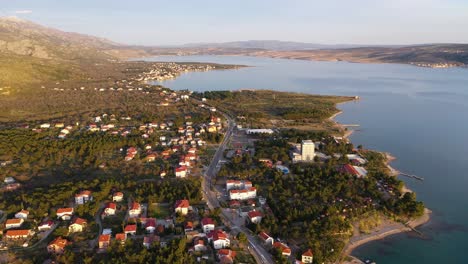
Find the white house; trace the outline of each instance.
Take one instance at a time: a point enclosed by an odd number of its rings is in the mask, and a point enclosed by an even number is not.
[[[185,178],[187,174],[187,167],[185,166],[181,166],[175,169],[175,173],[176,177]]]
[[[113,194],[113,202],[122,202],[123,200],[124,194],[121,192],[117,192]]]
[[[258,236],[262,240],[264,244],[270,247],[273,246],[274,240],[273,238],[266,233],[262,231],[263,232],[260,232]]]
[[[87,223],[85,219],[79,218],[78,217],[73,220],[73,221],[69,226],[68,228],[70,233],[82,232],[85,227]]]
[[[182,215],[187,215],[190,205],[188,200],[177,200],[175,204],[174,209],[176,213],[180,213]]]
[[[29,215],[29,211],[22,209],[21,211],[15,214],[15,218],[20,219],[27,219],[28,215]]]
[[[114,203],[109,202],[104,209],[103,214],[105,216],[111,216],[115,215],[116,211],[116,204]]]
[[[91,201],[92,201],[92,198],[91,191],[87,190],[84,190],[79,193],[75,195],[75,203],[79,205],[85,204],[86,202]]]
[[[230,200],[243,200],[252,199],[256,198],[257,194],[256,189],[255,187],[249,187],[251,188],[240,190],[230,190],[229,192],[229,196]]]
[[[202,228],[204,233],[207,234],[215,229],[215,224],[213,219],[205,217],[206,218],[203,218],[201,222],[202,224]]]
[[[228,237],[228,234],[221,230],[213,230],[207,234],[207,238],[208,238],[210,242],[212,242],[215,249],[220,249],[225,248],[230,246],[230,241]]]
[[[74,212],[74,208],[59,208],[56,213],[57,217],[58,218],[64,220],[70,220]]]
[[[258,224],[261,222],[262,218],[262,216],[263,216],[261,212],[257,211],[250,211],[248,214],[249,219],[251,223]]]
[[[5,225],[5,229],[18,228],[24,223],[24,219],[20,218],[16,218],[14,219],[10,219],[6,220]]]
[[[133,202],[130,207],[128,213],[129,213],[129,217],[132,218],[139,217],[141,213],[141,205],[139,203]]]

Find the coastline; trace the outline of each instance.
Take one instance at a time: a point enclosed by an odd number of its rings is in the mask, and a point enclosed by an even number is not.
[[[415,228],[427,223],[430,221],[432,211],[425,207],[423,215],[415,219],[410,220],[404,224],[387,219],[380,225],[374,229],[371,233],[367,234],[354,233],[353,235],[347,243],[343,250],[343,256],[349,257],[352,261],[344,261],[344,263],[365,263],[351,254],[358,247],[370,242],[380,240],[392,235],[414,231],[418,232]],[[343,138],[349,141],[349,136],[351,136],[354,130],[345,128],[345,126],[336,121],[335,118],[344,112],[341,110],[333,115],[327,120],[334,122],[339,129],[344,132]],[[390,171],[390,175],[397,177],[399,173],[399,171],[392,167],[390,163],[397,158],[386,152],[380,152],[386,156],[386,165]],[[414,192],[408,188],[405,183],[402,190],[404,193],[409,192]]]

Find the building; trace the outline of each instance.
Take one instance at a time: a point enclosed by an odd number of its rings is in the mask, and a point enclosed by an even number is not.
[[[185,178],[187,174],[187,170],[188,171],[186,166],[181,166],[175,169],[175,173],[176,177],[183,178]]]
[[[128,213],[130,218],[135,218],[140,216],[141,212],[141,205],[139,203],[135,202],[134,202],[130,205]]]
[[[18,228],[24,223],[24,219],[22,218],[16,218],[14,219],[10,219],[6,220],[5,225],[5,229]]]
[[[349,174],[355,176],[359,178],[365,177],[366,176],[368,172],[367,171],[364,167],[354,166],[349,164],[345,164],[340,168],[340,172],[345,174]]]
[[[313,263],[313,254],[311,249],[309,249],[303,253],[301,257],[302,257],[301,259],[302,263],[306,264],[310,264]]]
[[[75,195],[75,203],[79,205],[85,204],[86,202],[91,201],[92,201],[92,198],[91,191],[87,190],[85,190]]]
[[[248,214],[249,219],[251,223],[255,224],[259,224],[261,221],[263,216],[261,212],[257,211],[250,211]]]
[[[69,243],[67,239],[60,237],[56,237],[52,242],[48,244],[47,249],[48,252],[50,253],[60,255],[58,254],[63,254],[65,250],[65,248]]]
[[[230,241],[228,237],[228,234],[221,230],[212,230],[214,231],[210,231],[207,235],[208,240],[213,243],[213,247],[216,249],[220,249],[225,248],[230,246]]]
[[[245,200],[252,199],[256,198],[257,194],[256,189],[255,187],[249,187],[251,188],[240,190],[230,190],[229,192],[229,196],[230,200]]]
[[[196,238],[195,240],[194,238],[194,243],[193,250],[197,252],[204,251],[208,250],[207,249],[206,244],[205,246],[205,241],[201,238]]]
[[[111,202],[109,202],[104,209],[102,214],[104,215],[102,216],[111,216],[115,215],[116,211],[116,204]]]
[[[62,220],[71,220],[72,216],[74,212],[74,208],[59,208],[56,213],[57,217],[58,218]]]
[[[212,218],[204,217],[201,222],[202,224],[202,228],[204,233],[207,234],[215,229],[215,223],[213,219]]]
[[[100,234],[98,241],[98,245],[99,249],[107,249],[107,248],[110,244],[111,239],[111,235],[109,234],[102,234],[101,236]]]
[[[120,241],[122,245],[123,244],[124,244],[127,238],[127,235],[124,233],[117,233],[115,237],[116,241]]]
[[[46,231],[51,229],[53,225],[54,224],[52,220],[47,220],[43,221],[38,227],[38,230],[41,231]]]
[[[155,243],[159,242],[160,241],[160,237],[159,236],[155,236],[152,235],[148,236],[144,236],[143,242],[143,246],[147,248],[148,249]]]
[[[265,245],[270,247],[273,246],[274,242],[274,239],[266,233],[262,231],[263,232],[260,232],[258,236],[262,240]]]
[[[315,153],[315,143],[311,140],[303,140],[300,146],[296,146],[296,150],[293,151],[292,156],[293,162],[312,162],[314,161]]]
[[[68,227],[69,233],[82,232],[86,225],[87,225],[87,221],[84,219],[78,217],[77,218],[76,217]]]
[[[255,134],[272,134],[275,132],[271,129],[247,129],[246,134],[250,135]]]
[[[124,194],[121,192],[117,192],[113,194],[113,202],[122,202],[124,197]]]
[[[278,249],[281,253],[283,255],[289,257],[291,254],[291,249],[285,244],[281,242],[275,242],[273,245],[274,248]]]
[[[137,226],[138,225],[133,224],[125,226],[124,231],[125,234],[128,235],[136,235],[137,227]]]
[[[20,219],[27,219],[29,214],[29,211],[22,209],[22,210],[15,214],[15,218]]]
[[[33,235],[35,233],[31,230],[24,229],[22,230],[7,230],[5,234],[5,236],[7,239],[14,240],[21,239],[25,239]]]
[[[175,213],[178,213],[182,215],[187,215],[190,205],[188,200],[177,200],[174,207],[175,211]]]
[[[146,218],[145,228],[146,232],[150,233],[154,233],[156,229],[156,219],[154,218],[148,218],[147,220]]]

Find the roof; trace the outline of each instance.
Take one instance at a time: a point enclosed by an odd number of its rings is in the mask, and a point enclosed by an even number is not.
[[[41,223],[39,226],[45,226],[43,225],[52,226],[54,222],[51,220],[46,220],[42,222]]]
[[[109,208],[110,209],[114,209],[115,211],[116,207],[116,204],[111,202],[110,202],[106,205],[106,209]]]
[[[193,228],[193,222],[189,221],[185,224],[185,228],[187,229],[188,228]]]
[[[75,195],[75,197],[84,196],[89,196],[91,195],[91,191],[87,190],[84,190],[79,193]]]
[[[125,226],[124,232],[136,232],[137,226],[133,224],[134,225],[129,225]]]
[[[259,237],[263,239],[264,240],[266,240],[272,237],[270,236],[266,233],[262,231],[262,232],[259,233]]]
[[[68,244],[68,240],[64,238],[60,237],[55,238],[50,244],[49,242],[49,246],[52,246],[53,245],[57,247],[64,248]]]
[[[141,207],[139,203],[135,202],[134,201],[131,205],[130,210],[141,210]]]
[[[291,253],[291,249],[286,245],[280,242],[275,242],[273,245],[274,248],[278,248],[283,253],[291,254],[289,253]]]
[[[59,214],[68,214],[66,213],[70,214],[74,212],[74,208],[59,208],[56,213]]]
[[[29,230],[8,230],[5,235],[8,237],[23,236],[29,236],[31,231]]]
[[[187,208],[191,205],[189,205],[189,201],[185,199],[183,200],[177,200],[175,204],[175,208]]]
[[[221,240],[225,240],[229,237],[228,236],[224,231],[220,230],[213,230],[209,232],[207,236],[208,238],[212,238],[214,241]]]
[[[176,168],[176,170],[174,171],[179,172],[186,171],[187,169],[187,167],[183,166]]]
[[[262,217],[262,213],[258,211],[252,211],[248,212],[248,214],[249,218]]]
[[[74,219],[72,223],[73,224],[75,224],[82,225],[87,223],[88,222],[84,219],[78,217]]]
[[[114,197],[118,196],[122,196],[123,198],[123,193],[121,192],[117,192],[113,194]]]
[[[118,233],[117,235],[116,233],[115,239],[118,240],[126,240],[126,234],[124,233]]]
[[[201,221],[203,226],[208,225],[213,225],[215,224],[213,219],[211,218],[206,217],[201,220],[203,221]]]
[[[309,249],[303,253],[302,256],[313,257],[313,254],[311,249]]]
[[[107,235],[100,235],[99,238],[99,242],[109,242],[111,238],[111,235],[109,234],[105,234]]]
[[[156,219],[154,218],[151,218],[147,219],[145,226],[145,228],[152,227],[156,227]]]
[[[25,221],[22,219],[18,219],[14,218],[16,219],[10,219],[6,220],[5,225],[21,224]]]
[[[28,215],[29,213],[29,211],[27,210],[22,209],[22,210],[17,213],[22,213]]]

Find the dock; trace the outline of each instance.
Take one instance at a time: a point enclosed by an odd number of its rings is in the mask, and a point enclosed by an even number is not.
[[[424,178],[416,175],[409,174],[399,171],[398,170],[398,174],[403,176],[416,179],[422,181],[424,180]]]

